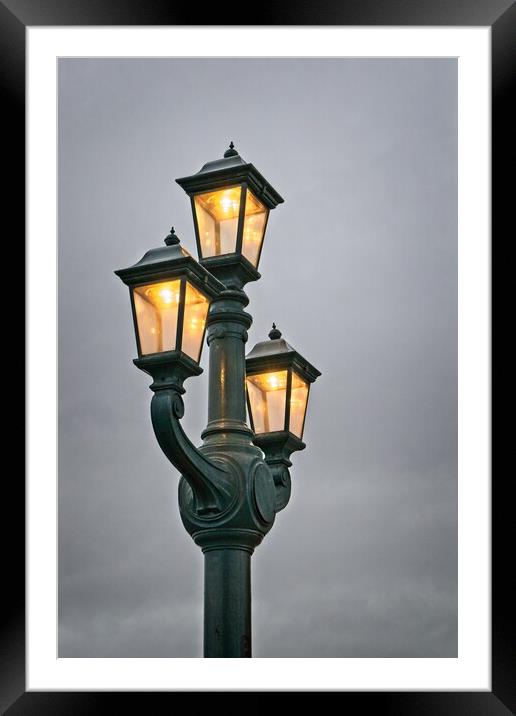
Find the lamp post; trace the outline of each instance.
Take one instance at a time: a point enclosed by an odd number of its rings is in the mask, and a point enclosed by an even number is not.
[[[204,657],[251,657],[251,554],[272,527],[276,513],[287,505],[290,495],[290,454],[305,447],[302,437],[310,383],[321,374],[283,339],[274,326],[267,341],[257,344],[246,359],[244,349],[252,317],[244,310],[249,301],[243,289],[245,283],[259,279],[258,268],[269,212],[284,200],[254,167],[243,160],[231,144],[222,159],[205,164],[197,174],[176,180],[191,198],[199,262],[182,247],[173,229],[165,240],[165,246],[148,251],[136,265],[115,272],[129,288],[138,353],[135,365],[152,376],[151,418],[156,437],[165,455],[181,474],[179,485],[179,508],[183,525],[204,554]],[[202,372],[199,363],[205,331],[209,348],[208,424],[202,434],[203,444],[196,448],[182,430],[184,380]],[[252,428],[246,423],[246,394]]]

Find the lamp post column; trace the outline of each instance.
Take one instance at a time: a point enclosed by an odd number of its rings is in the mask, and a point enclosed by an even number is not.
[[[211,304],[207,321],[207,341],[209,348],[209,375],[208,424],[202,435],[205,446],[225,444],[252,446],[251,438],[253,434],[246,423],[245,378],[245,344],[247,340],[247,329],[252,325],[252,317],[243,310],[249,301],[243,290],[225,290]]]
[[[232,475],[234,500],[223,512],[195,525],[186,500],[180,499],[181,514],[186,527],[204,554],[204,657],[251,657],[251,555],[274,521],[274,484],[261,452],[252,442],[253,434],[246,422],[245,381],[245,344],[252,317],[243,310],[249,300],[242,290],[226,289],[212,301],[207,320],[207,340],[210,352],[209,369],[208,424],[202,435],[204,442],[200,449],[209,459],[219,463]],[[256,506],[257,495],[265,517]]]
[[[222,535],[216,535],[213,547],[204,541],[204,657],[252,657],[251,636],[251,558],[253,546],[246,547],[236,535],[237,542],[234,546],[221,540]]]

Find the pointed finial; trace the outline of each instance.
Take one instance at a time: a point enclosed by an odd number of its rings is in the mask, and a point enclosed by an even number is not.
[[[169,233],[164,240],[165,244],[168,246],[179,244],[180,240],[178,236],[175,233],[174,227],[172,226]]]
[[[231,141],[228,149],[226,150],[224,154],[224,158],[228,158],[234,156],[238,156],[238,152],[237,151],[234,147],[234,145],[233,141]]]
[[[268,335],[271,340],[273,340],[281,338],[281,332],[276,328],[276,324],[274,322],[272,325],[272,329],[269,333]]]

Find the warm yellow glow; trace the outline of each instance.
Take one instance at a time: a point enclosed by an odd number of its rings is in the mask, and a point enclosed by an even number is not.
[[[262,391],[266,391],[286,389],[287,377],[287,371],[285,370],[266,373],[250,376],[248,379]]]
[[[234,253],[236,249],[236,244],[241,194],[241,186],[236,186],[195,196],[194,201],[202,256],[206,257]]]
[[[140,343],[140,347],[142,355],[176,349],[176,340],[180,292],[180,279],[169,281],[134,288],[134,300]]]
[[[268,209],[255,197],[251,190],[248,189],[245,210],[245,216],[243,232],[242,249],[242,254],[257,268],[262,243],[264,236],[265,227],[268,213]]]
[[[255,434],[285,430],[288,372],[284,370],[246,376],[246,382],[252,420]],[[288,430],[298,437],[302,438],[308,395],[308,383],[299,376],[296,371],[292,370],[289,406],[290,414]]]
[[[208,298],[186,280],[186,285],[184,306],[181,306],[181,279],[168,281],[136,287],[133,292],[140,344],[140,351],[142,355],[180,349],[196,361],[199,362],[209,302]],[[178,319],[184,310],[183,330],[179,346],[177,340]]]
[[[141,296],[148,302],[158,309],[168,306],[173,303],[178,304],[180,300],[180,279],[171,281],[139,287],[134,291]]]
[[[163,303],[168,304],[172,303],[175,297],[177,303],[179,299],[179,294],[174,294],[170,289],[166,288],[159,291],[159,296],[163,302]]]
[[[292,376],[290,403],[290,413],[289,430],[298,437],[302,438],[303,434],[304,422],[308,396],[308,385],[293,369]]]
[[[237,234],[242,190],[240,186],[235,186],[195,196],[194,200],[202,257],[217,256],[236,252],[237,244]],[[248,188],[246,196],[242,242],[242,253],[253,265],[257,266],[267,218],[268,210],[254,195]]]
[[[183,327],[182,346],[182,351],[198,362],[200,358],[201,349],[209,303],[208,298],[188,282],[186,283],[185,303],[185,310]]]
[[[220,193],[221,195],[214,207],[215,211],[215,216],[220,219],[232,218],[238,215],[240,199],[240,190],[230,189]],[[219,206],[222,210],[223,216],[220,215]]]
[[[241,191],[241,186],[231,187],[206,194],[199,195],[194,198],[199,201],[203,208],[217,221],[221,221],[237,217],[239,212]]]
[[[254,429],[255,433],[273,432],[285,429],[285,410],[286,402],[287,370],[247,376],[246,381]]]

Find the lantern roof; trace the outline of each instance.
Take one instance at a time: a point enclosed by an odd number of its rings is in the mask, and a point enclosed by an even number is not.
[[[272,187],[254,165],[245,161],[239,154],[231,142],[223,157],[206,163],[197,173],[191,176],[176,179],[177,183],[190,195],[223,187],[235,183],[246,182],[257,198],[261,200],[271,210],[284,201],[280,194]]]
[[[310,382],[313,382],[322,374],[283,338],[281,333],[273,322],[272,330],[269,333],[269,339],[256,344],[246,357],[246,371],[249,373],[256,373],[265,370],[276,370],[280,368],[292,366],[299,372]]]
[[[184,274],[189,278],[211,297],[218,295],[225,287],[208,271],[185,249],[180,244],[180,240],[172,227],[165,240],[165,246],[158,247],[148,250],[141,259],[133,265],[124,269],[120,269],[115,272],[127,286],[131,286],[154,281],[171,278]]]

